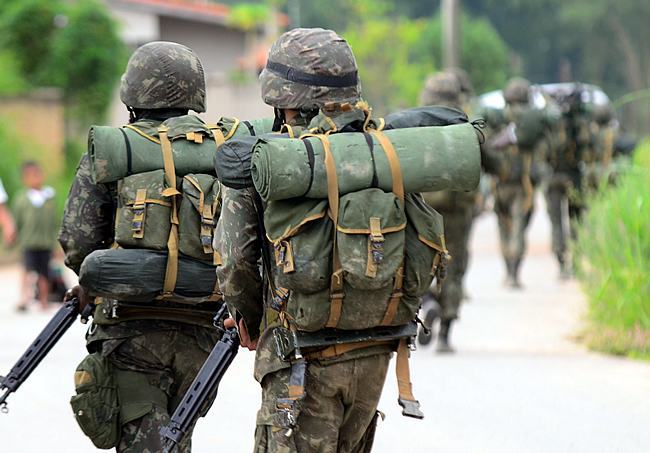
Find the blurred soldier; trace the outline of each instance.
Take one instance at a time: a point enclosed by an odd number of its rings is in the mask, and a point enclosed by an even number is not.
[[[75,372],[76,395],[73,399],[77,405],[87,406],[86,410],[74,411],[79,424],[96,445],[106,448],[116,447],[118,452],[160,452],[163,448],[159,430],[169,422],[170,415],[178,404],[218,339],[216,331],[211,325],[211,318],[217,307],[199,312],[190,305],[151,300],[146,310],[128,311],[128,303],[103,299],[97,305],[92,326],[87,337],[87,348],[90,353]],[[141,130],[155,130],[166,119],[186,115],[188,111],[205,112],[205,81],[201,62],[192,50],[179,44],[168,42],[153,42],[138,48],[131,57],[121,81],[120,98],[131,114],[130,125]],[[95,250],[109,248],[114,241],[114,221],[117,205],[116,195],[117,183],[95,184],[92,179],[89,157],[83,155],[67,199],[59,240],[65,252],[66,265],[78,273],[85,257]],[[78,295],[84,304],[88,302],[81,287],[75,287],[68,296]],[[190,452],[190,435],[180,445],[178,451]],[[117,398],[111,388],[101,388],[104,382],[113,382],[117,389]]]
[[[551,173],[548,179],[546,194],[547,209],[552,226],[552,247],[560,267],[560,278],[565,279],[570,277],[570,262],[567,256],[568,235],[574,236],[574,226],[579,217],[583,207],[582,193],[584,168],[594,160],[594,137],[591,127],[591,119],[585,103],[582,99],[582,89],[577,84],[573,91],[560,102],[562,110],[561,127],[560,131],[561,135],[558,145],[550,148],[549,165]]]
[[[522,78],[513,78],[508,83],[503,92],[506,104],[505,111],[495,113],[489,112],[485,115],[488,124],[495,132],[488,142],[488,148],[499,156],[499,167],[496,173],[495,202],[495,210],[498,220],[501,249],[507,269],[506,285],[513,288],[520,288],[519,271],[526,247],[525,234],[532,214],[534,198],[534,182],[533,164],[535,151],[543,137],[545,129],[542,114],[534,109],[530,102],[530,83]]]
[[[305,452],[310,451],[365,452],[371,449],[378,414],[376,410],[383,387],[393,345],[389,343],[379,344],[374,339],[358,345],[350,343],[303,352],[306,363],[295,353],[290,361],[281,359],[276,351],[274,332],[279,331],[290,322],[283,308],[282,295],[267,289],[259,273],[258,261],[268,247],[273,250],[258,231],[261,223],[256,206],[262,203],[251,190],[225,189],[222,213],[214,236],[224,264],[218,268],[219,282],[230,311],[238,325],[243,345],[256,350],[255,377],[262,385],[262,406],[258,413],[255,446],[255,452]],[[355,58],[347,42],[332,31],[317,29],[294,29],[282,35],[270,48],[267,66],[260,76],[263,101],[275,109],[276,119],[275,130],[288,129],[296,133],[308,127],[311,132],[324,134],[362,130],[363,124],[369,121],[368,112],[358,105],[361,95]],[[276,261],[271,260],[271,274],[279,272]]]
[[[588,168],[587,183],[589,188],[594,189],[598,188],[599,184],[610,179],[613,171],[613,162],[615,151],[615,146],[618,130],[618,124],[615,120],[611,105],[595,105],[592,110],[594,143],[594,156],[593,160]]]
[[[440,329],[438,335],[437,352],[453,352],[449,339],[450,332],[453,321],[457,318],[460,305],[463,298],[463,279],[468,265],[468,243],[473,217],[473,210],[476,198],[476,192],[441,191],[423,194],[425,201],[443,216],[445,228],[445,235],[446,245],[452,258],[447,268],[447,275],[439,295],[435,297],[440,307]],[[426,81],[425,86],[420,96],[420,104],[425,105],[442,105],[461,110],[467,101],[459,79],[456,75],[450,72],[441,72],[432,76]],[[435,311],[427,311],[424,316],[427,327],[431,327],[435,316]],[[428,343],[429,338],[421,332],[419,337],[420,343],[424,344]],[[468,79],[465,83],[467,91]]]

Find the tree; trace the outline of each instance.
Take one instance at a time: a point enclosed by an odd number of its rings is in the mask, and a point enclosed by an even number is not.
[[[3,0],[2,5],[3,11],[0,21],[1,42],[3,47],[12,53],[23,75],[30,84],[49,84],[49,73],[44,67],[43,63],[48,60],[51,50],[51,44],[57,30],[55,18],[64,10],[61,2],[56,0],[30,0],[18,1]]]

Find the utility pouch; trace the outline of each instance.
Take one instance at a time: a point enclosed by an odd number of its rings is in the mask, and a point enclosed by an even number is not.
[[[100,352],[88,355],[79,365],[75,373],[75,385],[76,395],[72,397],[70,402],[75,418],[85,435],[90,438],[96,447],[102,449],[109,449],[115,447],[119,441],[120,431],[120,413],[119,400],[113,370],[107,359]]]

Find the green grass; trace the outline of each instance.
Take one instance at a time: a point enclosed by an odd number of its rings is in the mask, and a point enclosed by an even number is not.
[[[585,334],[585,341],[592,348],[613,354],[650,358],[650,139],[639,144],[632,164],[618,179],[615,186],[603,186],[589,201],[589,209],[579,227],[579,233],[575,248],[579,279],[588,298],[590,326]]]

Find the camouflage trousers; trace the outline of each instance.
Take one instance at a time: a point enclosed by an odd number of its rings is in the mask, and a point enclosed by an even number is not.
[[[575,237],[575,225],[582,211],[582,207],[572,189],[573,185],[569,178],[561,178],[556,175],[549,183],[545,191],[545,197],[547,206],[547,210],[552,227],[552,249],[558,258],[564,259],[567,251],[568,240],[568,236]]]
[[[463,296],[463,281],[467,268],[469,259],[468,244],[473,218],[473,205],[461,206],[451,212],[441,212],[444,220],[445,242],[448,250],[452,258],[447,267],[447,274],[442,286],[441,292],[437,299],[441,307],[441,318],[447,320],[456,319]]]
[[[390,358],[389,352],[329,364],[325,362],[308,362],[305,382],[305,396],[300,405],[300,410],[293,433],[287,437],[287,430],[277,422],[276,411],[276,400],[287,396],[290,373],[290,369],[283,369],[265,376],[262,382],[262,406],[258,413],[255,437],[255,453],[294,453],[312,452],[329,453],[360,453],[369,452],[372,446],[377,419],[377,407],[382,391]]]
[[[495,192],[495,211],[497,215],[500,238],[500,244],[502,255],[506,261],[520,262],[524,256],[526,245],[526,230],[529,224],[533,209],[533,198],[521,185],[515,184],[497,184]]]
[[[126,338],[115,338],[102,341],[102,354],[106,356],[115,373],[120,405],[121,433],[116,451],[120,453],[153,453],[162,451],[160,431],[170,420],[170,416],[178,405],[218,339],[219,335],[215,330],[178,323],[174,323],[175,329],[142,332],[138,335]],[[187,453],[191,451],[191,432],[175,452]],[[205,413],[213,401],[214,397],[206,405]],[[98,327],[109,330],[114,326]]]

